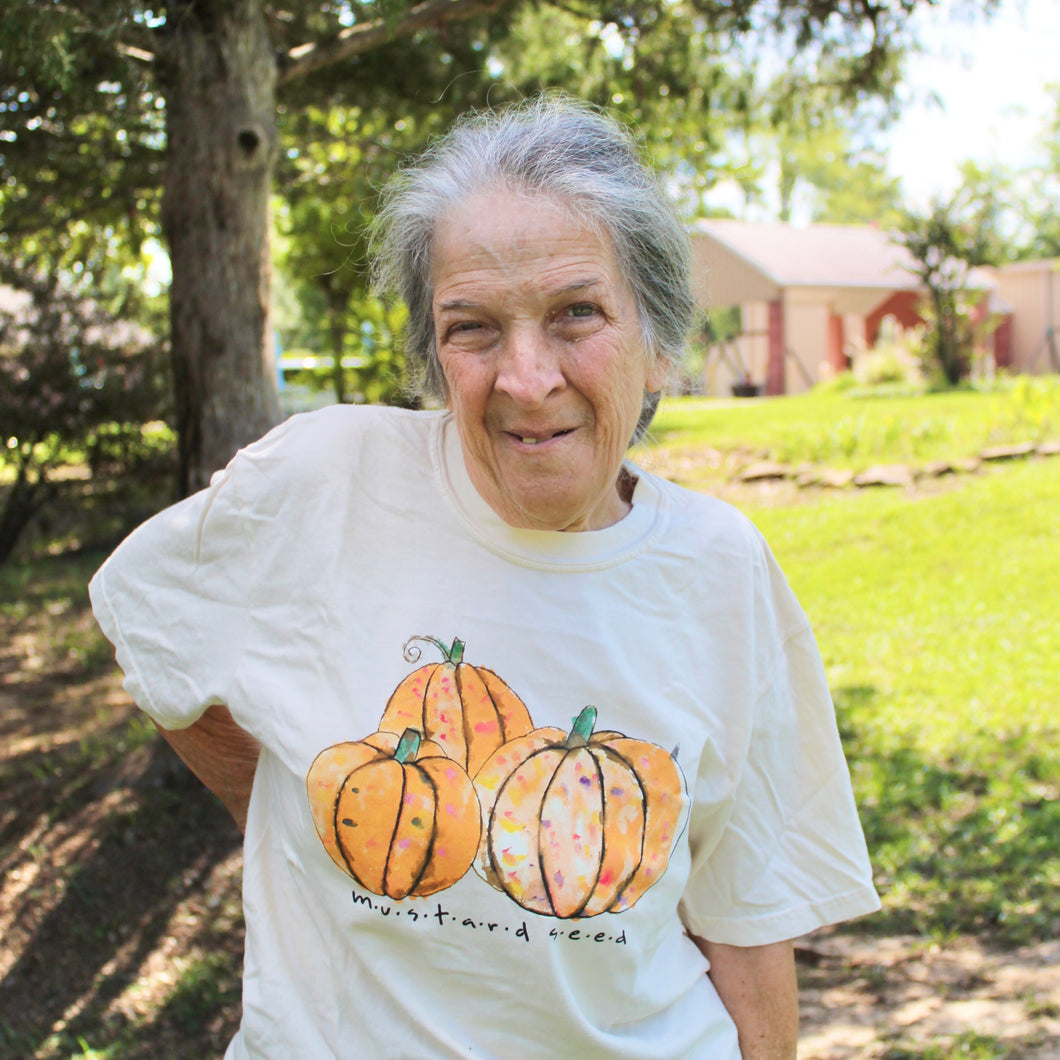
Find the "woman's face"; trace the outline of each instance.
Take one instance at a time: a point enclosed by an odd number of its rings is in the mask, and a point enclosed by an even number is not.
[[[591,530],[613,525],[630,509],[617,488],[622,461],[639,416],[645,389],[659,390],[666,371],[645,348],[633,293],[621,274],[609,238],[582,225],[551,199],[500,191],[470,198],[449,213],[437,227],[432,253],[433,317],[438,354],[468,473],[478,492],[508,524],[522,529]]]

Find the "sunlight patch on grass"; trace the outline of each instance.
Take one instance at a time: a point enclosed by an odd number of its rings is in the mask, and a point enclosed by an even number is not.
[[[985,1036],[973,1031],[968,1031],[944,1041],[937,1041],[920,1044],[906,1044],[891,1046],[881,1055],[881,1060],[1005,1060],[1012,1051],[1005,1043],[993,1036]]]
[[[1028,942],[1060,929],[1060,768],[1060,631],[1054,617],[1060,585],[1060,461],[1037,461],[969,478],[954,490],[929,496],[870,491],[810,505],[752,510],[814,625],[830,680],[885,909],[872,930],[912,930],[941,937],[952,931],[995,932],[1004,942]]]
[[[927,749],[949,746],[970,731],[988,730],[997,735],[1057,724],[1060,683],[1060,634],[1051,613],[1060,588],[1060,462],[1043,461],[971,478],[947,493],[911,497],[893,492],[865,492],[808,506],[764,509],[751,514],[770,542],[813,623],[834,685],[871,686],[889,699],[893,712],[872,711],[872,727],[906,742],[912,734]]]
[[[973,456],[985,446],[1060,437],[1060,381],[1050,377],[1021,377],[1004,381],[989,391],[968,390],[901,396],[816,391],[780,399],[734,400],[671,398],[663,402],[650,433],[650,442],[640,453],[659,445],[677,453],[708,447],[723,451],[744,450],[790,464],[805,462],[860,470],[877,463],[955,460]]]

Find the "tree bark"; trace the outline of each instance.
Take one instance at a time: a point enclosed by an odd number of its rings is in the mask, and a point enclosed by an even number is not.
[[[26,528],[41,509],[45,507],[55,496],[57,491],[55,484],[47,479],[46,469],[38,466],[36,478],[31,477],[29,470],[30,454],[19,462],[15,479],[5,492],[0,493],[0,565],[4,564],[11,555]]]
[[[168,7],[166,45],[159,57],[166,102],[167,170],[161,216],[173,266],[170,299],[171,332],[182,495],[206,486],[212,472],[226,463],[237,449],[260,436],[280,420],[270,309],[269,199],[276,149],[276,58],[264,22],[261,0],[179,0]]]
[[[346,313],[349,297],[342,284],[333,281],[325,286],[329,317],[328,328],[333,359],[332,374],[333,390],[336,402],[341,404],[346,402],[346,378],[343,357],[345,351],[346,327]]]

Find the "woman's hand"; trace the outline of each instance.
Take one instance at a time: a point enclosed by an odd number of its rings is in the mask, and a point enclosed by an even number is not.
[[[742,1060],[793,1060],[797,1053],[798,1027],[798,995],[793,943],[789,941],[754,947],[739,947],[714,943],[691,936],[710,963],[709,975],[722,1001],[737,1026]]]
[[[245,832],[251,790],[260,749],[258,742],[235,722],[227,707],[213,704],[192,726],[179,730],[167,730],[158,726],[160,733],[197,778],[221,800],[241,830]]]

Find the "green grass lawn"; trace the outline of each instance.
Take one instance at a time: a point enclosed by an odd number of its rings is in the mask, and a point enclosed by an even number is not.
[[[1060,592],[1060,459],[1051,458],[963,479],[947,492],[917,497],[872,491],[808,506],[763,509],[749,512],[766,534],[815,628],[832,686],[885,909],[873,927],[939,934],[984,931],[1010,943],[1057,936],[1060,927],[1060,627],[1055,616]]]
[[[650,433],[655,444],[677,451],[707,446],[722,450],[750,450],[787,463],[807,462],[862,469],[872,464],[900,461],[921,462],[969,457],[985,446],[1060,436],[1060,382],[1054,377],[1022,377],[1003,381],[988,391],[965,390],[913,395],[875,391],[816,391],[778,401],[771,399],[746,400],[674,399],[664,402]]]
[[[889,490],[814,493],[789,506],[742,504],[768,538],[814,626],[830,679],[885,912],[864,922],[866,931],[914,931],[935,938],[969,931],[1009,945],[1056,936],[1060,927],[1060,680],[1060,457],[987,468],[920,492]],[[746,403],[669,402],[662,411],[657,437],[669,449],[759,447],[777,456],[790,439],[823,438],[831,425],[858,416],[864,437],[876,437],[872,451],[835,452],[831,464],[903,460],[919,426],[946,424],[932,457],[958,458],[984,444],[1033,437],[1056,432],[1058,387],[1048,380],[1023,393],[958,393],[876,401],[832,395]],[[789,458],[821,457],[794,449]]]

